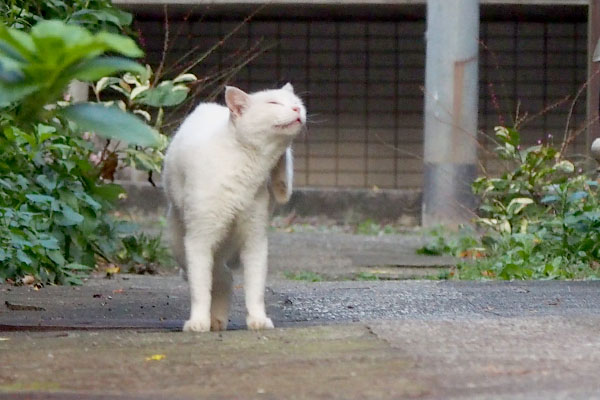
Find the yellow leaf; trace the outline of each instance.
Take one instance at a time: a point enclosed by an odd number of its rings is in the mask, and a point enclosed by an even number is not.
[[[10,339],[11,338],[4,337],[0,337],[0,341],[9,341]]]
[[[166,358],[166,355],[162,354],[155,354],[149,357],[146,357],[146,361],[158,361],[162,360]]]
[[[111,264],[111,266],[107,268],[106,267],[106,271],[107,275],[110,275],[119,273],[120,269],[119,266],[115,266],[114,264]]]

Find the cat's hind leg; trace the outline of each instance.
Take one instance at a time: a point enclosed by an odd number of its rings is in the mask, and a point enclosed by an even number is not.
[[[205,332],[209,331],[211,327],[211,309],[213,285],[213,272],[219,273],[218,268],[214,271],[215,251],[226,234],[230,219],[224,218],[211,218],[215,215],[227,215],[223,212],[215,211],[209,213],[205,211],[191,208],[186,210],[184,247],[191,301],[190,319],[184,324],[184,331]],[[222,285],[224,281],[219,274],[217,286]]]
[[[181,212],[172,204],[170,204],[167,213],[167,222],[169,241],[172,254],[175,260],[181,269],[184,279],[187,279],[186,271],[185,252],[184,244],[185,228],[181,215]]]
[[[231,296],[232,283],[233,281],[231,271],[223,261],[217,260],[213,268],[213,275],[211,307],[211,331],[222,331],[227,329]]]

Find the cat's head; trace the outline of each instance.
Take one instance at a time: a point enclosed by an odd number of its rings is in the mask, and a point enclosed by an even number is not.
[[[300,98],[295,95],[292,85],[288,83],[279,89],[267,90],[248,94],[236,87],[226,86],[225,97],[226,103],[230,111],[230,118],[237,131],[251,139],[253,135],[278,136],[292,138],[300,132],[306,123],[306,110]]]

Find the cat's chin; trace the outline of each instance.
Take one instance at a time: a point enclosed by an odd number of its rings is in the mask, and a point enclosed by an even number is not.
[[[301,120],[299,119],[298,119],[293,121],[286,124],[275,125],[275,128],[279,131],[287,135],[295,135],[299,133],[302,128],[303,124]]]

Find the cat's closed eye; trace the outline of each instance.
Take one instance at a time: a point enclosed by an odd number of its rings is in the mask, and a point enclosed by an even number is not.
[[[281,105],[282,105],[281,103],[274,101],[269,101],[268,104]]]

